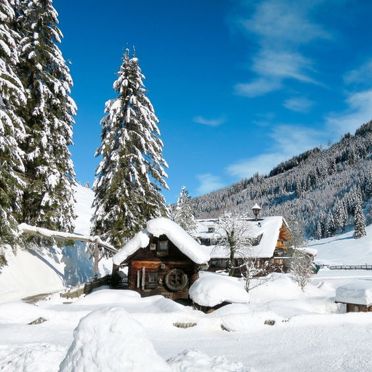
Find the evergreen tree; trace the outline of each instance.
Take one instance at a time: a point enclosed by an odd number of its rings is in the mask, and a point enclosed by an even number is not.
[[[361,201],[355,205],[354,214],[354,227],[355,229],[354,234],[354,238],[357,239],[363,237],[361,236],[366,236],[365,223],[365,218],[363,213]]]
[[[96,180],[94,185],[95,197],[93,204],[95,211],[92,220],[92,232],[103,237],[117,247],[121,246],[125,240],[144,227],[146,221],[152,218],[168,214],[163,197],[161,193],[161,188],[168,188],[165,180],[167,176],[163,168],[168,166],[162,156],[163,145],[158,127],[158,121],[151,103],[147,97],[143,81],[144,77],[140,68],[136,57],[131,58],[127,49],[120,69],[118,78],[114,84],[114,88],[117,93],[117,98],[106,102],[105,115],[101,122],[102,128],[102,142],[95,155],[103,157],[96,173]]]
[[[347,211],[344,204],[342,200],[337,199],[335,207],[334,217],[334,221],[335,229],[338,230],[344,231],[346,226],[348,215],[347,216]]]
[[[26,178],[28,185],[23,197],[23,220],[30,224],[58,230],[73,230],[73,215],[75,175],[68,146],[72,144],[72,127],[76,110],[75,104],[70,95],[72,81],[69,70],[60,50],[57,45],[61,41],[62,35],[58,27],[57,13],[53,7],[51,0],[19,0],[19,26],[22,37],[20,45],[21,50],[19,71],[21,79],[27,91],[27,103],[22,114],[26,124],[27,140],[24,147],[25,157]]]
[[[0,3],[0,243],[13,243],[15,239],[17,230],[17,223],[16,218],[19,213],[22,194],[22,190],[24,183],[21,177],[24,170],[22,158],[23,154],[19,146],[23,140],[25,135],[24,125],[23,121],[19,115],[20,107],[25,104],[26,100],[24,89],[22,84],[18,78],[16,72],[18,62],[17,47],[19,40],[19,36],[15,31],[15,14],[13,4],[8,0],[2,0]]]
[[[191,197],[190,197],[187,189],[183,186],[181,189],[177,202],[174,208],[173,215],[173,220],[177,223],[186,231],[190,232],[194,231],[196,227],[196,223],[190,201],[191,201]]]

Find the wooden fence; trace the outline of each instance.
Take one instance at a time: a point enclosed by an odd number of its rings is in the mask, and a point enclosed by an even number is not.
[[[327,268],[331,270],[372,270],[372,265],[367,264],[361,265],[332,265],[322,264],[318,264],[316,265],[320,268]]]
[[[76,287],[64,293],[61,293],[61,297],[69,299],[75,298],[79,297],[84,294],[86,295],[90,293],[96,288],[106,285],[111,286],[111,275],[107,275],[107,276],[100,278],[96,278],[76,288]]]

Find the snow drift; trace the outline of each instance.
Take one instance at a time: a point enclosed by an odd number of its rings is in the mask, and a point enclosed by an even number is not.
[[[166,363],[156,352],[152,344],[147,338],[144,330],[136,321],[132,319],[124,309],[116,307],[107,309],[95,311],[83,318],[74,332],[74,339],[67,353],[65,358],[60,365],[60,372],[82,371],[97,372],[120,372],[124,371],[139,372],[147,371],[160,372],[170,371],[169,367]]]
[[[212,307],[224,302],[235,303],[245,303],[249,301],[249,296],[239,279],[212,273],[203,272],[198,280],[195,281],[189,290],[190,298],[196,303],[202,306]]]

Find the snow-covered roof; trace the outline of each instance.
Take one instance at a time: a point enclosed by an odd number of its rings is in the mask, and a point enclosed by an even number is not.
[[[345,284],[341,286],[336,289],[336,295],[335,302],[346,303],[361,305],[365,305],[369,306],[372,305],[372,280],[355,280],[355,281]]]
[[[130,240],[123,247],[113,258],[113,263],[119,265],[139,249],[147,247],[150,241],[150,236],[158,237],[165,234],[171,242],[184,254],[197,264],[203,264],[208,262],[210,258],[210,250],[206,249],[203,247],[183,229],[176,223],[164,217],[160,217],[151,220],[147,222],[146,229],[138,233]]]
[[[243,219],[239,220],[239,223],[244,224],[244,236],[255,239],[262,235],[262,236],[257,245],[247,246],[236,252],[236,257],[244,257],[267,258],[272,257],[274,252],[282,225],[288,225],[282,216],[271,216],[269,217],[265,217],[257,221],[253,219]],[[194,235],[202,239],[210,238],[212,242],[216,241],[225,235],[223,230],[218,224],[218,219],[202,219],[197,221],[197,227]],[[204,248],[211,248],[211,258],[228,258],[230,253],[227,247],[220,245],[212,245]]]

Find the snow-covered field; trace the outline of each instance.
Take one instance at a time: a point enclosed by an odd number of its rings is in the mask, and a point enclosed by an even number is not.
[[[321,269],[302,292],[289,275],[273,274],[269,280],[243,297],[235,282],[226,287],[233,299],[244,301],[223,307],[208,315],[159,296],[141,298],[136,292],[103,288],[91,294],[68,303],[57,292],[38,302],[27,303],[19,299],[35,294],[58,291],[63,287],[63,264],[57,262],[59,257],[36,252],[20,251],[16,256],[8,252],[8,264],[0,275],[0,371],[48,371],[157,371],[367,371],[372,370],[372,313],[344,313],[343,305],[336,305],[334,300],[337,287],[359,279],[372,280],[372,271],[340,271]],[[352,232],[332,238],[310,242],[309,247],[318,250],[317,262],[327,264],[372,264],[372,226],[367,226],[367,236],[356,241],[352,237]],[[89,230],[90,206],[92,194],[89,189],[79,187],[77,194],[77,232],[87,234]],[[208,279],[202,287],[194,289],[196,298],[210,296],[209,300],[218,302],[227,296],[208,286]],[[47,320],[38,324],[27,324],[40,318]]]
[[[61,371],[169,371],[372,371],[372,359],[370,353],[372,346],[372,314],[364,313],[344,314],[341,306],[334,303],[335,281],[318,281],[307,286],[304,294],[288,275],[274,274],[268,282],[252,291],[249,304],[234,304],[223,307],[213,313],[205,314],[159,296],[141,298],[133,291],[102,289],[66,305],[58,294],[35,304],[28,304],[21,301],[0,304],[0,371],[58,371],[60,363],[64,360]],[[47,320],[41,324],[27,325],[41,317]],[[188,328],[179,328],[174,325],[192,325]],[[263,324],[268,320],[275,321],[274,325]]]
[[[323,264],[334,265],[357,265],[372,264],[372,224],[366,227],[367,235],[359,239],[354,239],[353,236],[354,231],[352,231],[329,238],[310,241],[308,247],[316,249],[318,253],[317,252],[316,262]]]

